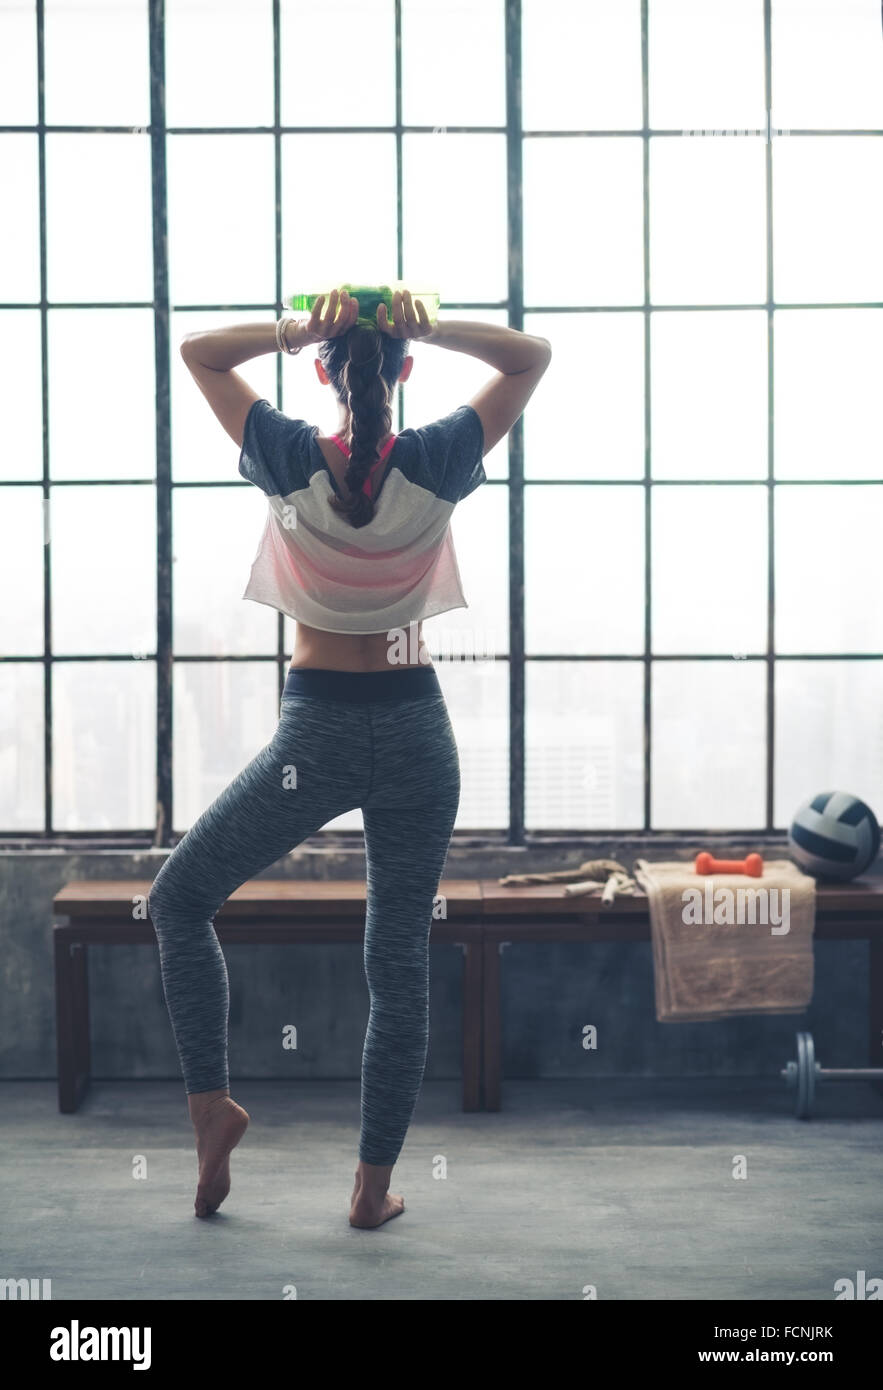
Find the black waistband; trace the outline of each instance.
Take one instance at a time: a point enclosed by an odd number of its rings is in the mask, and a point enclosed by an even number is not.
[[[412,699],[443,694],[434,666],[422,666],[383,670],[376,672],[355,672],[310,668],[291,668],[286,677],[282,698],[293,695],[356,703]]]

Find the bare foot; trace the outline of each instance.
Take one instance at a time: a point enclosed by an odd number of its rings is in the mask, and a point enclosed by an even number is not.
[[[228,1195],[230,1188],[230,1154],[244,1134],[249,1122],[249,1117],[246,1111],[232,1100],[228,1092],[193,1093],[189,1098],[190,1112],[195,1131],[199,1171],[197,1191],[194,1206],[196,1216],[202,1218],[213,1214]]]
[[[360,1162],[355,1175],[355,1184],[352,1196],[349,1220],[352,1226],[364,1229],[373,1229],[402,1213],[405,1209],[403,1196],[396,1194],[391,1194],[387,1191],[393,1167],[381,1167]]]

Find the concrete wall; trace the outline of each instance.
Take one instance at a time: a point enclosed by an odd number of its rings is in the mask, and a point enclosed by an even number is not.
[[[794,1033],[810,1027],[823,1065],[867,1065],[867,944],[822,942],[816,944],[816,994],[806,1015],[677,1025],[655,1023],[650,945],[513,945],[504,952],[505,1071],[509,1078],[596,1075],[772,1075],[795,1053]],[[226,947],[231,988],[230,1055],[234,1077],[357,1078],[369,1005],[358,946],[330,945],[299,947]],[[51,941],[52,897],[70,879],[152,879],[168,851],[38,849],[0,850],[0,1076],[4,1078],[47,1078],[55,1075],[54,988]],[[179,1073],[154,947],[92,947],[89,964],[92,1011],[93,1075],[106,1078],[170,1078]],[[651,846],[636,840],[543,850],[451,848],[446,869],[448,877],[492,877],[506,873],[574,866],[587,857],[616,857],[631,866],[634,857],[683,858],[687,854],[657,841]],[[431,1041],[427,1077],[454,1078],[460,1073],[460,983],[463,957],[457,947],[438,945],[432,951]],[[315,846],[314,840],[280,862],[261,877],[352,878],[364,876],[364,854]],[[586,1053],[580,1044],[585,1023],[599,1028],[599,1051]],[[289,1023],[298,1027],[297,1051],[282,1049],[282,1029]]]

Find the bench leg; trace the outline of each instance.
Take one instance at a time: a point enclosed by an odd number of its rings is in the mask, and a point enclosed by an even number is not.
[[[88,989],[87,948],[82,943],[72,942],[55,933],[55,968],[58,1092],[59,1111],[63,1113],[75,1113],[88,1086],[90,1067],[90,1035]]]
[[[462,1107],[464,1112],[475,1112],[481,1110],[482,1014],[482,946],[479,941],[463,943],[462,1013],[463,1017],[463,1094]]]
[[[489,1111],[500,1111],[501,1105],[502,1037],[501,1000],[501,963],[502,943],[497,941],[486,941],[483,946],[483,1056],[484,1110]]]
[[[883,1066],[883,936],[869,939],[869,1055],[868,1066],[876,1068]],[[872,1083],[879,1096],[883,1096],[883,1082]]]

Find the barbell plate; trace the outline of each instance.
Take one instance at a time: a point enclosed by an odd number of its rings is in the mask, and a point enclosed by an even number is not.
[[[814,1040],[812,1034],[807,1032],[805,1036],[809,1069],[808,1103],[807,1116],[811,1115],[814,1109],[816,1084],[818,1079],[819,1067],[815,1057]]]
[[[802,1032],[797,1034],[797,1089],[796,1114],[798,1118],[805,1119],[811,1116],[813,1107],[815,1087],[816,1069],[813,1039],[811,1033]]]

